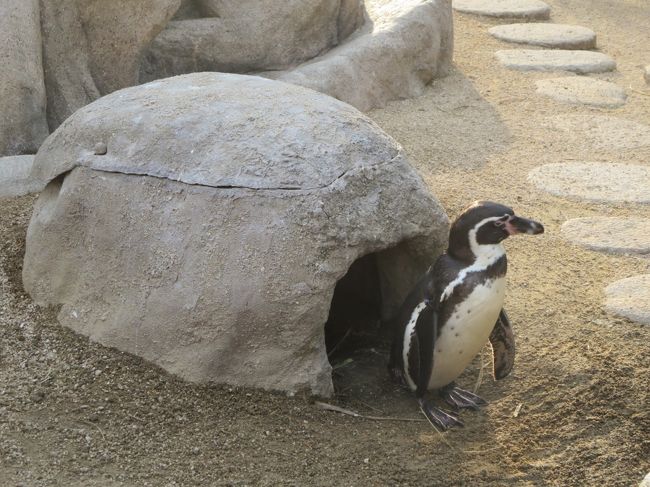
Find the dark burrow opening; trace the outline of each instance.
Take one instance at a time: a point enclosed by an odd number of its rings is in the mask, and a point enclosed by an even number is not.
[[[379,270],[377,260],[377,254],[369,254],[356,260],[350,267],[347,273],[338,282],[335,289],[327,321],[325,327],[325,337],[327,353],[330,363],[334,366],[354,354],[356,350],[376,348],[387,349],[389,344],[390,338],[382,322],[382,294]]]

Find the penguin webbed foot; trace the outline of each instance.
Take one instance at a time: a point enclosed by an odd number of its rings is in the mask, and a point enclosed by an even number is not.
[[[437,407],[430,404],[422,398],[419,398],[418,401],[422,412],[434,428],[444,431],[450,428],[458,426],[459,427],[464,427],[464,423],[455,415],[453,413],[449,413]]]
[[[452,385],[441,390],[440,394],[447,404],[458,409],[471,409],[478,410],[482,406],[487,405],[487,402],[479,396],[471,392]]]

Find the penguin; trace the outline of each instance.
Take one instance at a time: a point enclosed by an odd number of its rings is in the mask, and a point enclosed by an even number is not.
[[[451,226],[448,248],[435,262],[407,296],[394,321],[394,336],[389,369],[394,378],[414,392],[421,410],[430,423],[441,430],[463,425],[457,414],[445,411],[429,403],[424,397],[428,391],[437,391],[447,403],[457,410],[467,408],[476,409],[487,403],[474,393],[458,388],[454,382],[480,351],[486,342],[490,341],[493,352],[493,372],[496,380],[507,377],[513,367],[515,346],[511,325],[503,306],[506,288],[507,258],[502,242],[510,236],[517,234],[540,234],[545,231],[541,223],[517,216],[510,207],[487,201],[477,201],[464,210]]]

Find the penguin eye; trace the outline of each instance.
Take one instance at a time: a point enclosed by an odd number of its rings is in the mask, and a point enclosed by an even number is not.
[[[506,223],[509,218],[509,215],[505,215],[505,216],[500,218],[494,222],[494,225],[499,228],[500,228],[504,227]]]

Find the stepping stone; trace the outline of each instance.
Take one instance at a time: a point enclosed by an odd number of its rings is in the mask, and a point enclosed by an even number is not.
[[[0,197],[13,197],[25,195],[30,193],[39,192],[44,188],[45,184],[41,181],[30,178],[30,174],[35,155],[24,155],[22,156],[0,157]]]
[[[568,49],[591,49],[596,47],[596,34],[591,30],[585,27],[561,24],[541,23],[520,23],[516,24],[495,26],[489,29],[489,33],[494,37],[507,42],[536,45],[549,48]]]
[[[537,89],[537,93],[550,97],[557,101],[569,104],[587,105],[604,108],[615,108],[624,105],[627,97],[625,91],[616,84],[592,78],[577,76],[566,77],[540,80],[536,81]]]
[[[605,292],[605,307],[607,311],[616,315],[622,316],[638,323],[650,325],[650,274],[646,274],[623,279],[615,282],[606,287]]]
[[[650,204],[650,167],[636,165],[590,162],[575,163],[571,162],[542,165],[532,170],[527,178],[540,189],[557,196],[600,202],[633,203]]]
[[[561,231],[564,237],[571,242],[593,250],[616,254],[650,254],[650,219],[634,218],[600,217],[571,219],[562,225]]]
[[[543,1],[535,0],[453,0],[452,6],[456,11],[492,17],[507,18],[516,18],[539,19],[545,20],[549,18],[550,14],[550,6]]]
[[[582,74],[607,72],[616,69],[616,62],[605,54],[590,51],[576,50],[539,50],[513,49],[497,51],[495,55],[501,64],[508,68],[523,71],[569,71]]]
[[[633,149],[650,145],[650,126],[616,117],[605,115],[571,114],[565,114],[548,118],[547,126],[564,132],[564,136],[571,141],[583,144],[583,150],[610,150]]]

